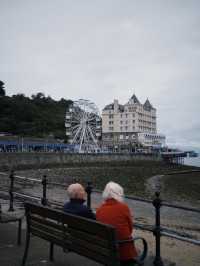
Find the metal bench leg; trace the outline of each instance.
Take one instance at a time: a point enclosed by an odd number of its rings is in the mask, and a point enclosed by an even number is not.
[[[50,261],[53,261],[54,259],[54,245],[51,241],[50,246],[50,250],[49,257]]]
[[[21,231],[22,223],[22,219],[19,219],[18,224],[18,239],[17,244],[20,245],[21,245]]]
[[[30,234],[31,233],[27,232],[26,237],[26,244],[23,257],[22,264],[21,266],[25,266],[26,261],[28,253],[29,246],[30,240]]]

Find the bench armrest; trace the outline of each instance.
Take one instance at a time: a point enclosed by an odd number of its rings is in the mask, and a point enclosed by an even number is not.
[[[142,241],[143,246],[143,250],[141,254],[142,255],[140,255],[137,257],[135,259],[138,264],[143,264],[144,261],[147,255],[148,250],[148,246],[147,242],[144,238],[140,237],[133,237],[135,238],[131,238],[122,240],[118,240],[118,244],[121,245],[125,244],[123,243],[127,243],[132,242],[133,243],[139,240],[140,241]]]

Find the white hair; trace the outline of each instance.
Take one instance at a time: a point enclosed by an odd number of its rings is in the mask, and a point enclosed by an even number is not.
[[[106,185],[104,190],[102,196],[104,200],[110,199],[114,199],[120,202],[123,202],[124,192],[123,188],[118,184],[114,182],[110,181],[112,182],[107,183],[107,185]]]
[[[69,187],[67,189],[67,193],[70,199],[84,199],[85,195],[85,191],[83,186],[82,185],[78,183],[76,183],[69,185]]]

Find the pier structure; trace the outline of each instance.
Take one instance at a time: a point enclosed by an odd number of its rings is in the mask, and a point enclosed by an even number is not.
[[[171,164],[184,164],[184,158],[187,157],[187,153],[185,152],[177,152],[174,151],[170,152],[163,152],[162,151],[161,156],[164,162]]]

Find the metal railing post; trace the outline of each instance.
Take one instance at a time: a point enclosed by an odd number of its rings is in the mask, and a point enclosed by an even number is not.
[[[85,188],[87,195],[87,207],[90,208],[91,208],[91,195],[93,187],[91,182],[88,182],[87,185],[86,190]]]
[[[43,195],[41,200],[41,204],[43,205],[47,205],[47,199],[46,195],[47,185],[47,179],[46,175],[43,175],[42,182],[43,189],[42,187],[43,191]]]
[[[160,208],[162,204],[162,200],[160,198],[160,192],[156,192],[155,195],[156,196],[152,203],[155,208],[155,227],[153,232],[155,237],[156,251],[156,255],[154,261],[154,265],[157,266],[162,266],[164,265],[161,257],[160,250],[160,241],[161,235],[160,218]]]
[[[14,183],[14,172],[12,169],[9,176],[10,180],[10,184],[9,193],[10,198],[9,205],[9,210],[7,211],[14,211],[13,204],[14,199],[13,195]]]

